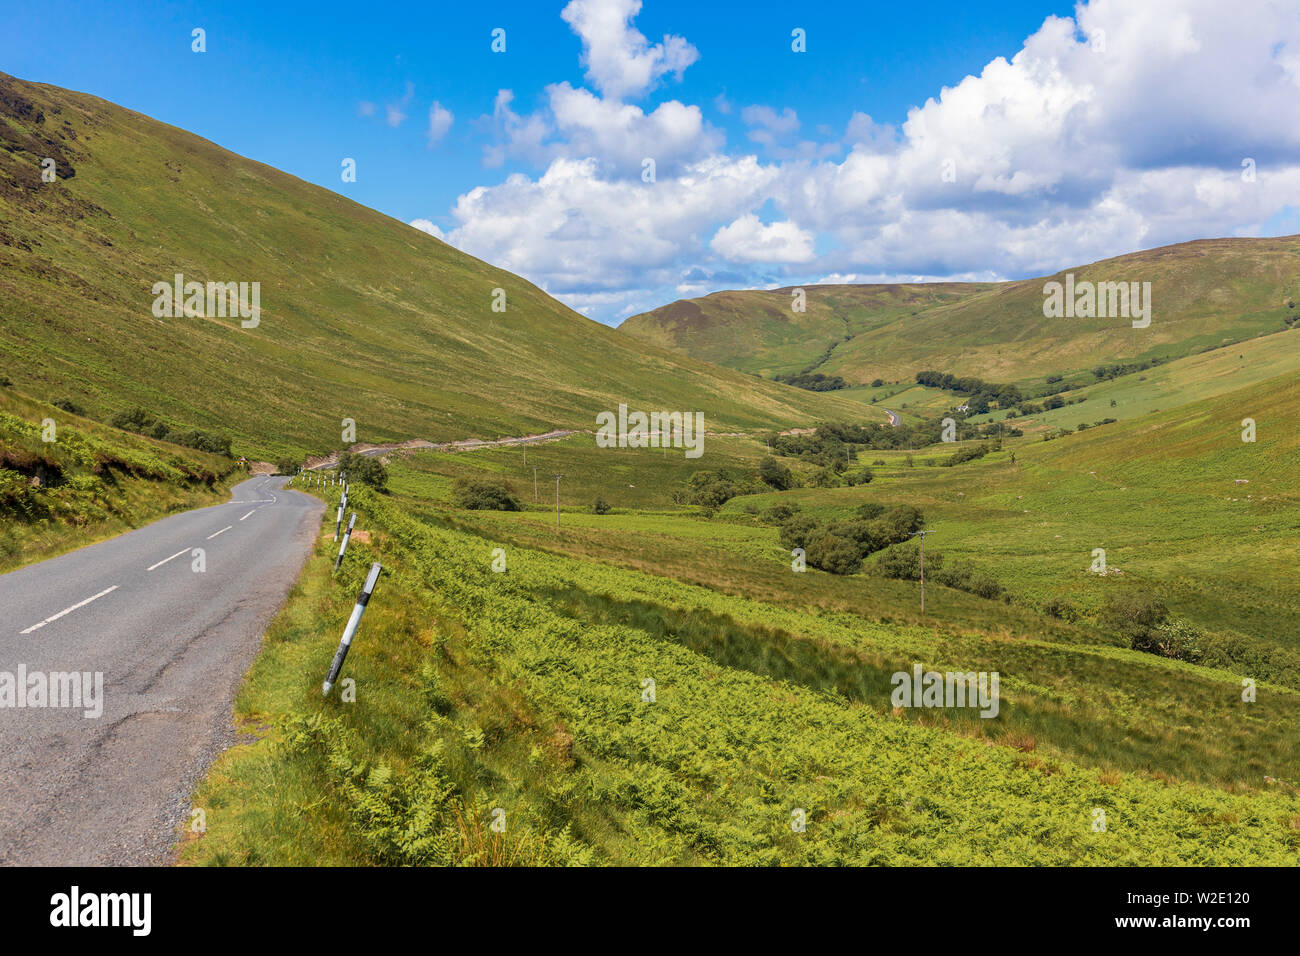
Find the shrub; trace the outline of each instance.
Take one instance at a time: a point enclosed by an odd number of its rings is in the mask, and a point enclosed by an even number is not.
[[[277,474],[284,475],[292,475],[296,473],[300,464],[292,459],[283,458],[276,461],[276,468]]]
[[[783,548],[790,550],[797,548],[807,548],[809,537],[821,527],[817,520],[807,515],[795,515],[780,526],[779,541]]]
[[[983,457],[989,453],[990,449],[989,445],[985,443],[958,449],[954,454],[939,463],[942,467],[950,467]]]
[[[858,506],[854,514],[859,518],[865,520],[871,520],[879,517],[886,511],[885,506],[877,502],[867,502]]]
[[[359,481],[381,492],[385,491],[388,479],[387,469],[377,458],[344,451],[339,457],[338,469],[346,474],[348,481]],[[515,507],[507,510],[521,510]]]
[[[598,515],[607,515],[611,510],[611,506],[602,497],[598,496],[595,500],[592,506],[592,513]]]
[[[833,467],[825,467],[812,475],[811,483],[813,487],[822,488],[830,488],[839,487],[842,483],[840,477],[836,472]]]
[[[230,437],[196,430],[174,430],[147,410],[138,407],[127,411],[120,412],[109,418],[109,424],[113,427],[202,451],[232,457]]]
[[[859,555],[865,557],[879,550],[885,546],[873,522],[858,519],[835,523],[830,526],[829,531],[833,534],[853,542],[857,548]]]
[[[873,569],[879,576],[903,580],[920,580],[920,549],[915,541],[895,547],[890,547],[880,553],[874,561]],[[926,555],[926,572],[932,574],[943,568],[943,556],[938,552],[932,552]]]
[[[109,424],[113,427],[120,429],[139,433],[143,432],[145,428],[154,424],[156,420],[150,413],[138,407],[133,409],[116,413],[109,420]]]
[[[813,534],[806,545],[806,555],[807,563],[822,570],[836,574],[853,574],[861,568],[861,556],[857,544],[828,530],[822,530]]]
[[[164,426],[162,435],[158,435],[155,430],[152,436],[172,443],[199,450],[228,457],[232,456],[231,446],[233,440],[228,436],[221,436],[196,430],[178,431],[167,431]]]
[[[788,520],[792,517],[801,509],[797,502],[775,502],[765,513],[765,517],[770,523],[781,524]]]
[[[923,514],[911,505],[901,505],[893,508],[883,514],[876,522],[876,531],[885,546],[907,540],[913,532],[921,530],[924,524]]]
[[[67,397],[54,400],[50,404],[55,407],[75,415],[81,416],[85,417],[85,409]]]
[[[688,483],[688,501],[707,510],[715,510],[727,501],[734,497],[763,490],[761,486],[756,484],[752,476],[739,476],[723,471],[701,471],[693,474]]]
[[[522,505],[516,496],[512,487],[507,482],[496,480],[458,478],[453,484],[453,501],[459,507],[472,510],[523,511]]]
[[[1061,598],[1050,598],[1042,605],[1042,612],[1049,617],[1073,622],[1077,617],[1077,611],[1073,605]]]
[[[788,490],[792,485],[792,474],[788,468],[772,457],[763,458],[759,468],[759,476],[764,483],[777,490]]]
[[[1118,636],[1136,650],[1156,652],[1156,629],[1168,620],[1168,609],[1162,599],[1148,592],[1128,591],[1109,598],[1099,614],[1099,621],[1102,627]]]
[[[1203,656],[1201,632],[1189,623],[1179,620],[1168,620],[1154,627],[1151,635],[1149,645],[1134,648],[1167,657],[1194,663],[1200,662]]]
[[[933,579],[937,583],[973,594],[986,599],[996,599],[1002,596],[1004,592],[1002,585],[995,579],[961,562],[954,562],[950,565],[935,569]],[[929,556],[926,563],[930,562]]]
[[[868,484],[874,479],[874,475],[871,469],[864,465],[860,470],[849,472],[844,475],[844,480],[847,485],[852,486],[864,485]]]

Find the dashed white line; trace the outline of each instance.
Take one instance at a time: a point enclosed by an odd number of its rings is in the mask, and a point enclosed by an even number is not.
[[[248,517],[253,514],[256,509],[253,509],[239,519],[241,521],[245,520]]]
[[[93,601],[110,593],[119,587],[114,585],[60,612],[45,619],[37,624],[30,627],[19,633],[24,635],[28,634],[64,616],[73,611],[85,606]]]
[[[147,571],[151,571],[176,558],[186,553],[190,549],[186,548],[167,558],[154,564],[147,568]]]
[[[207,536],[207,540],[211,540],[213,538],[226,531],[231,529],[234,526],[226,526],[226,527],[216,532],[211,535]]]

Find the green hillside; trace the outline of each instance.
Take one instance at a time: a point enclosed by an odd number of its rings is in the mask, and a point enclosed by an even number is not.
[[[44,400],[66,395],[100,421],[138,405],[177,426],[224,431],[235,439],[235,452],[266,459],[339,447],[342,419],[355,419],[358,442],[523,435],[562,426],[593,428],[595,413],[618,406],[703,411],[710,431],[811,422],[854,405],[723,370],[633,340],[574,312],[515,275],[496,269],[396,220],[184,132],[91,96],[0,75],[0,368],[23,394]],[[245,329],[237,317],[155,317],[153,285],[179,273],[189,282],[260,282],[260,323]],[[42,182],[41,163],[47,156],[56,163],[58,181]],[[492,311],[496,289],[505,291],[505,312]]]
[[[807,286],[804,312],[795,312],[791,288],[771,291],[723,291],[697,299],[681,300],[625,320],[619,329],[639,339],[668,348],[674,348],[707,361],[767,376],[794,373],[823,361],[828,350],[837,349],[854,336],[941,305],[952,304],[991,285],[963,283],[938,283],[909,285],[881,285]]]
[[[124,432],[94,422],[64,408],[30,400],[16,394],[0,380],[0,573],[138,527],[172,512],[226,501],[228,486],[246,476],[231,459]]]
[[[874,286],[808,286],[806,314],[792,313],[790,289],[726,292],[673,303],[626,320],[619,329],[644,341],[677,348],[698,358],[768,375],[812,368],[855,384],[909,381],[918,370],[931,369],[1003,383],[1026,383],[1047,374],[1067,374],[1110,363],[1181,356],[1287,328],[1287,318],[1295,319],[1300,293],[1300,236],[1270,239],[1233,238],[1196,241],[1134,253],[1066,270],[1054,276],[1005,283]],[[1151,282],[1151,325],[1136,330],[1125,318],[1048,318],[1043,315],[1045,281],[1065,281],[1066,271],[1078,282]]]

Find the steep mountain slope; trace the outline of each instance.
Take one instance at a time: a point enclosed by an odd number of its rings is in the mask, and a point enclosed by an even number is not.
[[[790,372],[817,363],[817,371],[844,377],[850,383],[905,380],[926,367],[1001,382],[1025,382],[1049,373],[1066,373],[1103,364],[1154,357],[1175,357],[1284,328],[1286,319],[1297,315],[1300,292],[1300,236],[1276,238],[1203,240],[1134,253],[1071,269],[1051,277],[992,284],[806,287],[808,312],[801,316],[791,311],[791,290],[727,292],[674,303],[626,320],[619,329],[639,339],[687,351],[693,356],[751,371]],[[1076,283],[1131,282],[1151,283],[1150,326],[1136,329],[1128,318],[1044,317],[1045,282],[1065,282],[1068,271]]]
[[[560,426],[593,428],[595,414],[625,401],[632,407],[703,411],[708,429],[763,427],[841,415],[860,406],[768,383],[645,345],[579,315],[520,278],[481,262],[424,233],[324,189],[228,152],[201,138],[92,97],[0,75],[0,367],[20,391],[37,398],[70,397],[100,420],[137,404],[176,424],[230,432],[239,450],[261,457],[339,447],[343,418],[356,420],[356,440],[448,439],[529,433]],[[188,281],[260,283],[260,323],[245,329],[238,317],[155,317],[154,283],[172,283],[178,272]],[[57,180],[42,181],[42,161],[53,159]]]

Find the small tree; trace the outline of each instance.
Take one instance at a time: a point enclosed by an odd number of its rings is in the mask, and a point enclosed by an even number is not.
[[[453,482],[453,501],[459,507],[475,510],[521,511],[523,509],[511,486],[502,481],[488,480],[471,480],[461,478]]]
[[[789,468],[783,465],[773,457],[768,457],[763,459],[759,467],[759,475],[763,482],[775,489],[780,491],[787,490],[792,486],[792,476]]]
[[[592,510],[595,515],[603,515],[608,514],[611,510],[611,506],[602,497],[598,496],[593,503]]]
[[[847,473],[844,477],[846,484],[853,486],[869,484],[874,478],[874,474],[870,467],[864,466],[861,469]]]
[[[1133,649],[1157,653],[1156,629],[1168,619],[1168,608],[1164,601],[1156,595],[1143,591],[1129,591],[1111,597],[1102,609],[1099,617],[1101,625],[1127,642]]]

